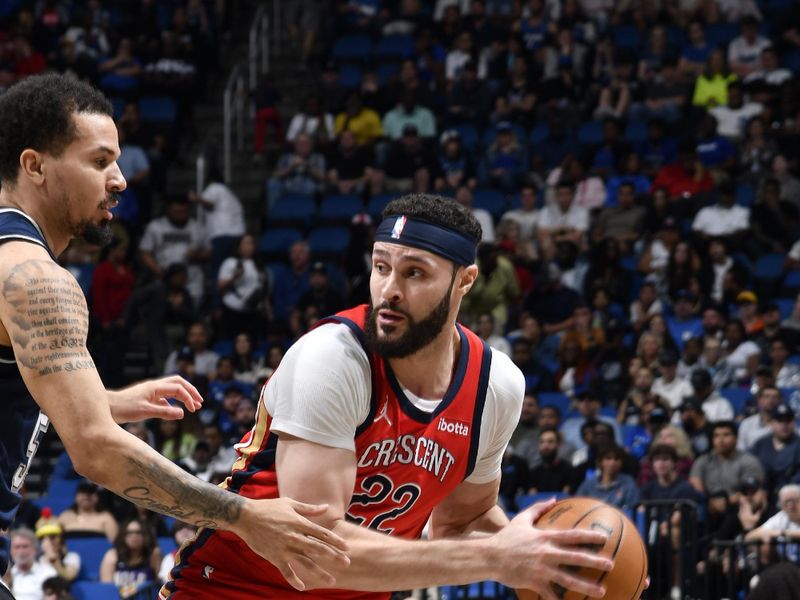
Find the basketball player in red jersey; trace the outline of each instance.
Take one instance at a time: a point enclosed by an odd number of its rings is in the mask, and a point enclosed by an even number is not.
[[[445,198],[413,194],[389,203],[375,235],[370,285],[372,305],[357,307],[323,321],[291,348],[262,392],[254,428],[237,447],[239,457],[224,487],[246,497],[265,498],[287,495],[306,502],[329,504],[330,510],[320,522],[349,541],[351,565],[335,573],[337,589],[325,589],[321,579],[305,593],[295,591],[270,564],[256,556],[232,533],[204,530],[178,554],[170,581],[161,589],[161,600],[194,600],[286,598],[385,600],[391,591],[494,579],[511,587],[533,589],[549,600],[558,598],[550,582],[590,597],[603,597],[603,587],[575,576],[573,566],[610,570],[612,563],[580,549],[579,545],[605,543],[605,534],[583,530],[541,531],[532,524],[552,503],[539,503],[509,522],[497,503],[501,458],[520,414],[525,379],[505,354],[491,351],[480,338],[455,322],[461,301],[478,276],[474,253],[482,231],[470,211]],[[315,581],[315,565],[301,560],[291,565],[305,582]],[[430,517],[429,540],[418,540]]]

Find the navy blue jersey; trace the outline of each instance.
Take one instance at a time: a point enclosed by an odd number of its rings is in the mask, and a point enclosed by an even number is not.
[[[18,492],[23,483],[33,456],[49,424],[47,417],[40,413],[38,406],[28,391],[20,373],[11,347],[0,345],[0,432],[0,530],[8,529],[12,524],[20,499]],[[23,241],[40,245],[55,259],[47,244],[40,228],[30,217],[17,209],[0,207],[0,244],[10,241]],[[0,573],[5,572],[8,563],[7,540],[0,541]]]

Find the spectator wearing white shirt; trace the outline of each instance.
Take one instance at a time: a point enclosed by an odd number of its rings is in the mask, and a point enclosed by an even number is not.
[[[520,240],[529,242],[536,240],[536,232],[539,213],[537,209],[537,190],[533,185],[523,184],[520,189],[520,208],[507,211],[502,216],[501,220],[507,219],[516,222],[520,228]]]
[[[186,354],[191,353],[195,373],[212,381],[216,375],[216,369],[220,356],[208,348],[209,338],[209,333],[205,324],[201,322],[196,322],[189,327],[186,337],[186,346],[183,350],[189,349]],[[180,350],[174,350],[167,358],[164,370],[164,375],[171,375],[178,372],[177,362]]]
[[[782,399],[780,391],[777,387],[770,385],[765,385],[760,388],[756,397],[758,412],[744,419],[741,423],[739,427],[737,447],[740,451],[750,450],[755,442],[762,437],[772,432],[770,425],[771,415],[772,411],[781,403]]]
[[[778,503],[780,510],[766,521],[761,526],[745,533],[745,541],[762,541],[765,545],[762,549],[762,560],[768,561],[771,548],[768,544],[772,543],[777,538],[783,536],[796,542],[800,540],[800,485],[792,484],[783,485],[778,494]]]
[[[460,74],[464,66],[470,61],[474,59],[473,51],[474,47],[472,36],[467,30],[458,35],[453,49],[447,53],[445,61],[445,73],[448,84],[452,84]],[[486,75],[486,66],[484,61],[479,61],[478,66],[478,78],[483,79]]]
[[[731,70],[740,77],[745,77],[755,71],[759,70],[762,66],[760,61],[762,52],[765,48],[770,46],[770,41],[758,33],[758,20],[750,14],[740,19],[740,29],[741,35],[735,38],[728,47],[728,62]]]
[[[294,142],[299,134],[306,134],[313,140],[316,146],[323,148],[335,138],[334,120],[332,114],[323,112],[321,100],[317,94],[311,94],[306,100],[302,111],[294,115],[287,130],[286,137],[287,142]]]
[[[258,308],[264,296],[263,283],[263,275],[254,259],[256,251],[256,241],[253,235],[245,234],[240,238],[235,256],[228,257],[221,264],[217,278],[218,291],[222,296],[223,324],[223,337],[232,338],[243,332],[256,335],[258,331],[259,317]]]
[[[174,196],[168,200],[165,216],[152,220],[147,226],[140,242],[139,248],[144,265],[152,274],[161,279],[169,266],[176,263],[188,265],[188,278],[187,289],[198,306],[204,294],[204,271],[202,266],[210,257],[211,253],[205,228],[195,219],[190,217],[189,199],[184,196]]]
[[[755,102],[745,102],[743,84],[739,81],[733,81],[728,84],[727,91],[727,104],[715,106],[708,112],[718,120],[717,133],[722,136],[732,141],[737,141],[743,137],[747,123],[753,117],[762,113],[764,108],[762,104]]]
[[[703,238],[724,238],[733,242],[742,237],[750,228],[750,209],[735,204],[735,190],[732,183],[727,182],[719,186],[718,190],[719,196],[716,204],[701,209],[696,215],[692,225],[693,232]]]
[[[495,319],[491,313],[483,313],[478,317],[477,326],[474,331],[492,348],[501,352],[509,356],[511,355],[511,346],[506,338],[495,333]]]
[[[690,382],[694,390],[694,397],[702,403],[703,411],[706,417],[710,422],[723,421],[732,421],[734,418],[734,412],[730,402],[719,394],[714,388],[711,375],[707,369],[700,368],[693,371],[690,378]]]
[[[223,259],[231,254],[237,241],[245,232],[244,210],[239,199],[225,183],[221,171],[217,166],[213,166],[209,172],[208,179],[209,183],[199,196],[194,190],[188,192],[188,197],[191,202],[200,206],[202,210],[199,216],[203,219],[204,226],[212,249],[212,255],[209,268],[210,276],[215,276]]]
[[[660,398],[668,404],[673,411],[677,411],[685,398],[693,395],[693,390],[692,386],[686,379],[682,378],[677,375],[678,354],[673,349],[666,349],[661,352],[658,359],[661,373],[661,376],[655,379],[651,387],[651,393]]]
[[[589,217],[587,210],[574,204],[574,186],[571,182],[563,180],[556,185],[555,197],[556,203],[546,205],[539,213],[538,233],[539,241],[543,245],[543,249],[548,247],[552,248],[560,242],[568,242],[580,247],[582,238],[588,229]]]
[[[456,192],[455,196],[455,200],[463,206],[471,210],[473,214],[480,224],[482,229],[482,242],[494,242],[496,238],[495,233],[495,228],[493,219],[490,213],[484,209],[471,207],[473,198],[472,192],[468,186],[460,186]]]
[[[38,545],[34,532],[25,528],[21,528],[12,532],[10,542],[10,553],[13,564],[11,571],[11,590],[17,600],[43,600],[44,596],[42,586],[45,580],[58,574],[52,566],[37,562]]]
[[[712,239],[709,245],[708,251],[713,272],[713,280],[710,295],[715,302],[721,303],[723,299],[723,282],[726,274],[734,265],[732,258],[728,256],[726,247],[724,241],[720,239]]]
[[[751,72],[742,80],[747,87],[758,83],[762,83],[770,88],[778,88],[788,81],[793,78],[793,73],[788,69],[781,67],[779,57],[776,49],[770,45],[764,48],[761,53],[760,64],[760,68]]]
[[[753,341],[747,339],[746,329],[741,320],[733,319],[727,325],[725,329],[725,335],[724,346],[726,354],[725,360],[731,369],[733,369],[738,379],[740,375],[744,375],[754,372],[761,355],[761,348]]]

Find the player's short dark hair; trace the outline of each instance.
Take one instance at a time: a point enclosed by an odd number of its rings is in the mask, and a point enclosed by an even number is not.
[[[454,230],[473,239],[477,243],[482,239],[482,229],[480,224],[469,209],[450,199],[432,194],[419,194],[415,193],[405,195],[390,202],[383,211],[382,216],[385,218],[392,215],[404,215]]]
[[[77,137],[78,133],[73,113],[99,114],[113,116],[113,107],[109,100],[98,90],[87,84],[70,77],[58,74],[48,74],[29,77],[13,86],[0,97],[0,179],[3,185],[14,185],[17,179],[20,155],[27,148],[57,156]]]

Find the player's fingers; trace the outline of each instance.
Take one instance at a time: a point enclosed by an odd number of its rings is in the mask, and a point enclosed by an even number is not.
[[[335,576],[320,566],[313,560],[305,556],[299,556],[296,560],[297,564],[303,566],[304,574],[308,581],[318,582],[323,585],[328,587],[333,586],[336,582]],[[318,587],[316,584],[312,587]]]
[[[573,550],[556,550],[555,557],[558,564],[567,566],[584,567],[606,571],[613,569],[613,562],[609,559],[597,556],[590,553]]]
[[[335,562],[347,566],[350,564],[350,559],[344,552],[314,537],[307,536],[304,541],[305,549],[304,554],[319,562]]]
[[[204,401],[202,396],[195,386],[179,375],[174,375],[162,380],[167,384],[185,391],[190,399],[188,403],[184,401],[187,406],[191,405],[198,409]]]
[[[562,546],[584,544],[601,546],[605,544],[608,538],[607,534],[601,532],[582,529],[572,529],[570,530],[547,530],[547,535],[550,541],[554,544]]]
[[[164,420],[178,420],[183,418],[185,412],[179,406],[170,406],[165,398],[160,398],[159,401],[163,401],[163,405],[152,407],[148,416],[148,418],[156,418]]]
[[[292,587],[300,591],[305,591],[305,583],[298,577],[293,568],[291,562],[287,562],[283,565],[277,565],[284,578]]]
[[[555,497],[551,499],[533,504],[533,505],[521,513],[520,512],[520,517],[530,522],[534,523],[556,503]]]
[[[546,583],[543,588],[538,591],[539,597],[542,600],[559,600],[558,596],[553,589],[550,583]]]
[[[187,389],[178,383],[174,383],[157,390],[158,395],[170,398],[174,398],[183,404],[193,413],[196,409],[196,403],[194,399]]]
[[[605,588],[591,581],[577,577],[561,569],[557,569],[551,580],[560,585],[566,589],[580,594],[594,598],[601,598],[605,596]]]
[[[328,509],[328,504],[318,505],[314,505],[294,501],[290,504],[296,512],[300,515],[300,532],[320,540],[342,552],[348,551],[349,547],[346,540],[328,529],[305,518],[307,516],[318,516],[324,514]]]

